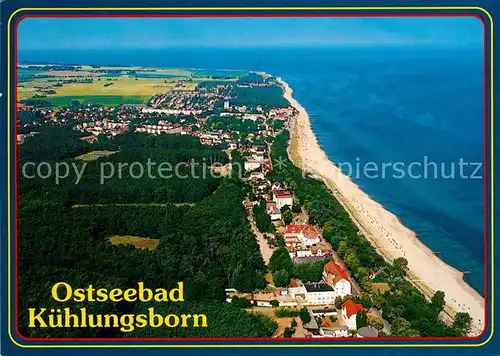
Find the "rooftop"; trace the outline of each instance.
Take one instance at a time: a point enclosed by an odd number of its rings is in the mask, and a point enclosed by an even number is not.
[[[349,299],[343,303],[342,308],[343,310],[345,307],[347,316],[349,319],[352,315],[356,315],[359,311],[363,310],[363,306],[360,304],[355,303],[352,299]]]
[[[318,292],[330,292],[334,291],[334,289],[328,285],[323,283],[305,283],[304,286],[307,292],[311,293]]]
[[[336,262],[332,260],[331,261],[327,263],[324,267],[324,271],[335,276],[335,279],[344,278],[342,279],[349,280],[348,275],[346,270]]]

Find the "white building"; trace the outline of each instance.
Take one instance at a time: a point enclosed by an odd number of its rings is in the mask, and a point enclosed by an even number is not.
[[[321,327],[319,332],[322,337],[337,337],[335,338],[348,337],[349,335],[349,331],[347,327],[345,326],[339,326],[337,327]]]
[[[308,304],[315,305],[322,305],[333,304],[336,297],[335,290],[326,284],[322,283],[305,283],[302,287],[302,291],[304,295],[305,300]]]
[[[326,255],[331,255],[332,251],[331,247],[325,242],[321,242],[316,245],[307,247],[299,243],[295,245],[292,245],[288,247],[290,258],[293,260],[296,256],[297,258],[316,257],[322,257]]]
[[[356,304],[353,300],[349,299],[349,300],[345,301],[342,306],[342,317],[346,326],[351,330],[356,330],[357,328],[356,321],[357,313],[363,310],[363,306],[360,304]]]
[[[260,167],[261,163],[262,162],[253,159],[249,159],[244,162],[244,169],[247,171],[256,169]]]
[[[273,191],[273,199],[277,204],[278,208],[280,209],[285,206],[293,206],[293,195],[287,191]]]
[[[272,221],[279,220],[281,219],[281,213],[277,206],[275,202],[268,202],[270,201],[266,202],[266,211],[267,213],[270,217]]]
[[[351,294],[352,287],[350,281],[349,277],[346,270],[336,262],[332,260],[325,265],[323,271],[323,280],[334,289],[337,295],[343,297]]]

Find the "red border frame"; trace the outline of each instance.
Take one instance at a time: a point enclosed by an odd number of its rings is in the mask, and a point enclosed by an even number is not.
[[[299,344],[294,341],[309,341],[312,347],[320,341],[350,341],[357,340],[357,338],[337,338],[333,337],[317,338],[298,338],[286,339],[265,337],[265,338],[244,337],[232,338],[211,337],[203,338],[132,338],[128,337],[120,338],[31,338],[21,335],[18,326],[18,270],[17,266],[18,254],[18,216],[18,197],[17,193],[18,175],[17,132],[17,35],[19,23],[26,18],[163,18],[167,17],[176,18],[213,18],[230,17],[247,18],[278,17],[477,17],[483,25],[483,57],[484,105],[483,109],[484,131],[483,193],[484,219],[484,298],[485,311],[484,328],[480,335],[473,337],[395,337],[363,338],[363,340],[390,340],[394,341],[443,340],[457,341],[462,340],[476,340],[482,338],[488,328],[488,248],[488,183],[489,179],[488,168],[488,58],[487,25],[484,18],[475,13],[427,13],[341,13],[240,13],[198,13],[194,14],[178,13],[165,14],[155,13],[146,14],[132,13],[111,14],[91,13],[76,14],[72,13],[64,14],[31,14],[21,16],[15,21],[13,35],[14,39],[13,68],[14,74],[13,78],[14,87],[13,96],[15,104],[14,109],[14,205],[14,279],[15,283],[14,292],[14,308],[15,330],[17,336],[26,341],[133,341],[137,342],[148,341],[279,341],[292,341],[285,344]]]

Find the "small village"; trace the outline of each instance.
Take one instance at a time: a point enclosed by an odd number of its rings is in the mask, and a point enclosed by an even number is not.
[[[355,302],[351,296],[359,296],[362,291],[332,247],[323,237],[320,227],[309,223],[307,212],[299,204],[291,189],[280,182],[273,182],[266,176],[273,170],[267,147],[257,146],[248,150],[244,166],[246,174],[242,179],[251,187],[251,197],[247,196],[242,203],[248,211],[248,217],[259,244],[264,261],[268,264],[273,254],[280,245],[285,248],[293,264],[323,262],[321,280],[312,282],[307,280],[290,279],[286,286],[277,286],[271,275],[269,277],[270,284],[266,290],[252,293],[240,293],[232,288],[227,290],[227,301],[241,303],[240,298],[244,298],[254,305],[256,309],[267,314],[278,316],[277,320],[283,330],[283,334],[289,337],[311,337],[315,338],[328,337],[377,337],[380,331],[390,334],[390,325],[383,319],[380,311],[374,308],[365,308],[359,303]],[[274,233],[260,231],[256,225],[253,208],[265,202],[265,211],[272,223]],[[371,322],[358,328],[360,314]],[[291,120],[291,113],[283,115],[285,120]],[[279,315],[290,315],[282,320]],[[300,318],[289,317],[298,314]]]

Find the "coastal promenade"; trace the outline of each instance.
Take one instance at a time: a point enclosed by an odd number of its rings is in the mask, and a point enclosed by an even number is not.
[[[382,257],[389,261],[402,257],[408,261],[409,279],[421,292],[429,298],[438,290],[444,291],[447,306],[445,312],[451,316],[458,312],[468,312],[472,318],[472,328],[471,335],[479,335],[483,331],[485,323],[485,305],[483,297],[463,280],[463,274],[459,271],[443,262],[426,246],[419,240],[414,232],[405,227],[397,217],[371,198],[364,192],[330,160],[320,147],[310,125],[309,117],[305,109],[292,97],[292,90],[287,83],[278,79],[284,90],[284,96],[299,113],[290,126],[291,137],[289,151],[290,158],[295,165],[324,181],[334,196],[350,215],[353,221]]]

